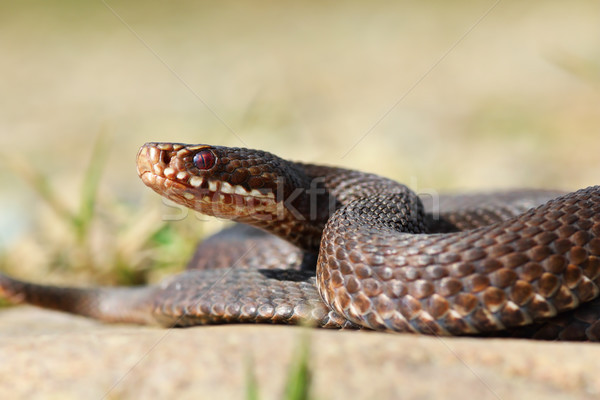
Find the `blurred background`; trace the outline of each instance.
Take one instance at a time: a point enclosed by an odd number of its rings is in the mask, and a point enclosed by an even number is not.
[[[600,183],[600,2],[579,0],[532,2],[499,1],[409,2],[205,2],[24,1],[0,3],[0,138],[0,268],[16,276],[47,282],[143,283],[182,268],[196,238],[219,229],[220,223],[181,213],[167,206],[139,181],[133,164],[138,147],[146,141],[172,141],[246,147],[267,150],[285,158],[344,166],[381,174],[403,182],[420,191],[448,191],[526,187],[573,189]]]

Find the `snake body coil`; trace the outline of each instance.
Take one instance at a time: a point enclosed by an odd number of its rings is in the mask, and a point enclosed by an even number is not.
[[[325,327],[365,327],[377,330],[444,335],[494,334],[576,340],[598,340],[600,336],[600,262],[600,187],[592,187],[567,194],[545,191],[523,191],[498,194],[443,197],[429,205],[403,185],[375,175],[345,169],[290,162],[262,151],[201,145],[149,143],[140,148],[137,159],[138,172],[143,182],[161,195],[200,212],[249,225],[231,228],[201,243],[186,271],[157,285],[138,288],[106,288],[90,289],[60,288],[21,282],[0,274],[0,293],[11,299],[106,320],[183,326],[209,323],[244,322],[312,323]]]

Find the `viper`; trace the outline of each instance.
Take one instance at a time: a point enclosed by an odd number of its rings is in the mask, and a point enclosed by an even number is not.
[[[14,301],[92,317],[103,321],[184,326],[218,323],[272,323],[305,324],[333,328],[353,328],[438,335],[492,335],[571,340],[600,340],[600,186],[591,187],[570,193],[532,190],[445,196],[418,196],[404,185],[377,175],[341,168],[288,161],[264,151],[215,146],[172,143],[146,143],[137,154],[137,171],[142,181],[160,195],[206,215],[229,219],[238,223],[199,244],[185,271],[157,284],[138,287],[106,287],[92,288],[58,287],[25,282],[0,274],[0,295]]]

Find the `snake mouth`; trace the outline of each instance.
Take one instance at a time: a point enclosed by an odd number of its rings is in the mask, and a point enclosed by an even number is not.
[[[212,146],[163,143],[147,143],[139,149],[137,156],[137,172],[144,184],[163,196],[185,206],[206,214],[229,219],[233,219],[250,215],[264,219],[266,215],[272,217],[276,212],[277,204],[275,192],[249,188],[220,179],[224,174],[199,171],[195,162],[197,153],[206,153]],[[216,159],[211,161],[216,164]]]

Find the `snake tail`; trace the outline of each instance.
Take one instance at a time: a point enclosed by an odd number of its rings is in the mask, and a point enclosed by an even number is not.
[[[157,324],[152,314],[152,298],[155,290],[154,286],[136,287],[110,287],[88,288],[63,287],[47,285],[43,285],[22,281],[0,274],[0,296],[14,303],[23,303],[84,316],[107,322],[123,322],[145,324]]]

